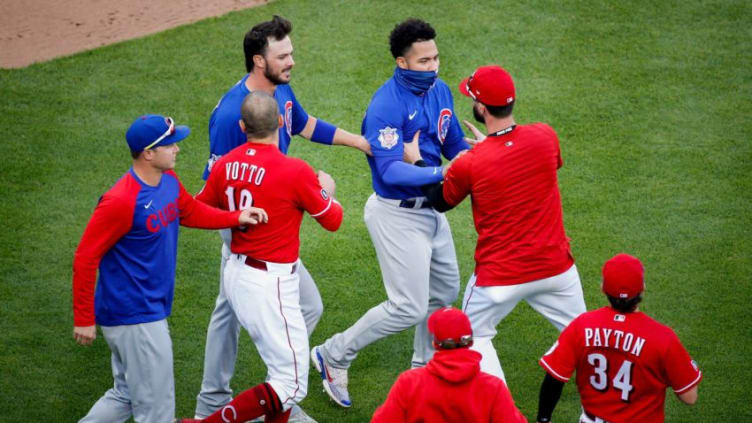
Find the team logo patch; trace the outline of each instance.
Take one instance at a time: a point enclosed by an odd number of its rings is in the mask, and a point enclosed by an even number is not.
[[[618,314],[614,315],[614,321],[621,322],[625,322],[626,318],[626,316],[622,314]]]
[[[379,130],[379,135],[378,139],[382,147],[386,149],[390,149],[396,145],[399,139],[399,135],[396,128],[387,127]]]
[[[287,133],[288,137],[291,138],[292,134],[291,134],[292,118],[292,101],[287,100],[285,104],[284,111],[285,128]]]
[[[325,189],[322,189],[320,193],[322,198],[325,200],[328,200],[329,198],[329,196]]]
[[[440,112],[437,124],[437,134],[439,141],[443,144],[446,138],[449,128],[451,121],[452,115],[452,111],[447,108],[443,108]]]
[[[246,150],[246,155],[250,156],[254,156],[256,154],[256,150],[252,148],[250,148]]]

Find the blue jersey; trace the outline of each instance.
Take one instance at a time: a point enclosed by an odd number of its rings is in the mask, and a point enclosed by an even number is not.
[[[441,156],[451,159],[461,151],[470,148],[464,140],[464,135],[453,110],[453,98],[449,88],[442,80],[437,79],[433,87],[421,95],[416,95],[398,82],[394,76],[384,83],[374,95],[370,103],[362,124],[361,133],[369,141],[373,155],[367,159],[371,169],[373,190],[381,197],[396,199],[405,199],[423,196],[418,185],[441,181],[441,168],[434,168],[435,177],[415,178],[411,181],[401,180],[401,184],[390,184],[386,182],[384,176],[395,163],[403,166],[403,141],[411,141],[416,132],[420,129],[419,144],[423,160],[430,166],[440,166],[442,161]],[[413,166],[400,169],[408,173],[421,169]]]
[[[115,185],[102,196],[88,224],[75,255],[73,267],[74,302],[74,321],[77,326],[88,326],[97,323],[103,326],[112,326],[152,322],[166,318],[170,314],[173,298],[179,225],[217,229],[237,225],[239,212],[231,213],[212,208],[196,200],[186,191],[173,171],[164,172],[157,187],[144,183],[131,168]],[[97,267],[99,271],[99,279],[95,289]]]
[[[222,156],[247,141],[247,137],[240,128],[238,123],[241,118],[241,107],[244,99],[250,92],[245,84],[249,75],[247,74],[225,94],[214,109],[210,118],[209,127],[210,156],[202,177],[207,181],[212,164]],[[278,104],[280,113],[284,118],[283,126],[279,129],[279,149],[282,153],[287,154],[292,136],[302,132],[308,120],[308,115],[302,106],[298,103],[291,87],[287,84],[277,85],[274,96]]]

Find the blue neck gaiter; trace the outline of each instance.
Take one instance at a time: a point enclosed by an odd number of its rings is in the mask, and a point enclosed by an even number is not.
[[[438,73],[434,71],[416,71],[404,69],[396,66],[394,74],[395,79],[400,85],[409,90],[416,95],[422,95],[433,86],[438,76]]]

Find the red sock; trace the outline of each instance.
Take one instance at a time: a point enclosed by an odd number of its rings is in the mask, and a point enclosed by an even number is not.
[[[243,392],[238,395],[228,404],[202,421],[205,423],[240,423],[263,415],[276,416],[281,414],[282,407],[279,398],[270,385],[266,383],[256,386]],[[287,422],[287,417],[283,420],[270,420],[276,423],[280,423]],[[287,414],[289,418],[289,409]]]

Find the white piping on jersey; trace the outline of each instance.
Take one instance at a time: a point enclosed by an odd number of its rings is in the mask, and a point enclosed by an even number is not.
[[[676,390],[673,391],[678,394],[683,393],[683,391],[685,391],[693,385],[701,378],[702,374],[702,372],[700,371],[698,371],[698,375],[691,383],[680,389]]]
[[[331,207],[332,201],[332,197],[330,197],[327,205],[321,212],[314,214],[310,215],[315,218],[320,216],[327,212],[330,207]]]
[[[542,357],[540,360],[540,361],[546,368],[547,369],[557,377],[561,379],[562,380],[569,381],[570,378],[565,377],[559,374],[550,367]]]

